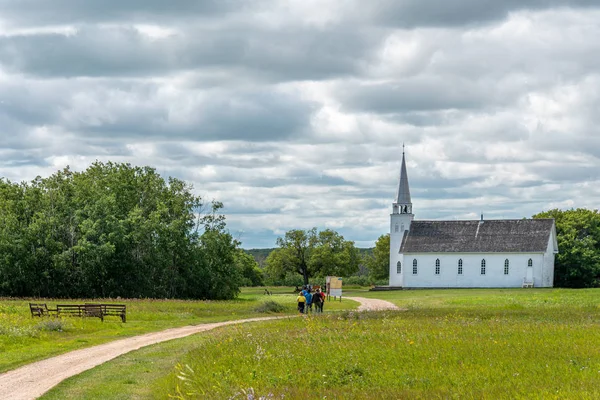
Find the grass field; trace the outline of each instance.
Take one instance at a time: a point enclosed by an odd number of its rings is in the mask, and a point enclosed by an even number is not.
[[[245,398],[244,391],[274,398],[299,399],[311,398],[344,399],[451,398],[576,398],[591,399],[600,398],[600,325],[599,290],[545,290],[423,290],[392,292],[368,292],[356,290],[345,294],[388,299],[407,310],[398,312],[360,313],[348,311],[319,316],[228,327],[134,352],[66,381],[47,394],[46,399],[77,398],[127,399],[144,398]]]
[[[289,288],[275,288],[275,293],[288,293],[288,295],[276,294],[267,297],[261,294],[264,290],[247,290],[235,301],[189,301],[167,300],[75,300],[71,301],[59,300],[35,300],[35,302],[47,302],[49,307],[59,303],[63,304],[91,302],[100,302],[125,303],[127,307],[127,323],[122,323],[118,317],[107,317],[103,323],[97,318],[31,318],[27,300],[0,299],[0,373],[31,362],[76,349],[104,343],[109,341],[173,327],[244,318],[265,315],[257,311],[257,307],[268,298],[282,304],[286,307],[284,314],[295,314],[295,299]],[[336,309],[350,308],[357,304],[350,302],[335,305]]]

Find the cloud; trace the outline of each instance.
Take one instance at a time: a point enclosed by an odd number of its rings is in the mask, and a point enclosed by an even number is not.
[[[168,3],[151,0],[127,2],[13,0],[0,2],[0,176],[19,181],[47,175],[67,165],[80,170],[99,159],[154,166],[161,175],[172,175],[189,181],[202,198],[223,200],[230,229],[242,239],[245,247],[271,247],[281,233],[293,228],[330,227],[366,247],[388,230],[390,207],[396,187],[404,142],[416,218],[423,219],[478,218],[481,211],[489,218],[522,218],[552,207],[596,207],[600,200],[599,67],[600,6],[594,1],[527,0],[523,1],[372,1],[336,0],[178,1]]]

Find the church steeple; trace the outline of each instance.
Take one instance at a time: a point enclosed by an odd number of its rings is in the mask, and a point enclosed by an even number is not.
[[[412,204],[411,199],[408,179],[406,166],[404,148],[404,144],[403,147],[402,160],[401,167],[400,176],[396,198],[393,204],[393,214],[412,214]]]
[[[403,286],[403,279],[406,269],[403,265],[404,261],[404,256],[400,252],[402,242],[406,231],[410,231],[410,227],[414,217],[408,180],[404,148],[403,144],[402,162],[401,164],[400,177],[396,197],[393,206],[393,211],[390,217],[390,286]]]

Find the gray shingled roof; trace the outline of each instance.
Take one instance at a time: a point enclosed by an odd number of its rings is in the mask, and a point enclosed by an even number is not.
[[[554,219],[523,219],[521,220],[487,220],[483,222],[477,221],[413,221],[410,226],[410,231],[405,232],[400,249],[400,253],[457,252],[542,252],[546,251],[554,223]]]

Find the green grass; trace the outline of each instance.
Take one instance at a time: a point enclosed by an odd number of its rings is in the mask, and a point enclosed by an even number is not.
[[[0,299],[0,373],[36,361],[73,350],[145,333],[174,327],[260,316],[264,316],[266,310],[261,305],[268,300],[274,301],[284,306],[282,314],[296,314],[295,299],[290,288],[275,289],[274,293],[289,293],[270,296],[263,295],[264,289],[249,288],[244,290],[237,300],[227,301],[138,300],[106,300],[92,299],[67,301],[63,300],[37,300],[31,302],[46,302],[50,308],[57,304],[79,304],[87,302],[99,302],[122,303],[127,304],[127,323],[122,323],[118,317],[107,317],[103,323],[97,318],[31,318],[28,304],[29,300]],[[357,306],[354,302],[335,303],[334,309],[345,309]]]
[[[399,312],[359,313],[348,311],[309,317],[233,326],[154,346],[121,357],[61,384],[44,398],[166,398],[170,395],[182,398],[243,398],[242,391],[288,399],[323,398],[331,399],[464,398],[504,399],[523,398],[600,398],[600,325],[599,290],[558,290],[422,290],[395,292],[357,292],[344,294],[385,298],[408,310]]]

